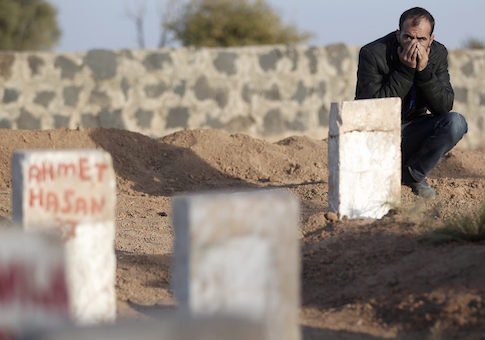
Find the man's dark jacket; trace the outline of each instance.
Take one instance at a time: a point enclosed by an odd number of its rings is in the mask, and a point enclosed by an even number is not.
[[[406,122],[426,113],[426,109],[435,115],[448,112],[453,108],[454,93],[450,81],[447,58],[448,54],[445,46],[436,41],[431,44],[428,65],[424,70],[420,72],[401,63],[397,53],[398,43],[395,31],[365,46],[360,49],[357,77],[356,99],[362,99],[392,97],[400,97],[402,101],[402,121]],[[416,100],[412,101],[414,91]]]

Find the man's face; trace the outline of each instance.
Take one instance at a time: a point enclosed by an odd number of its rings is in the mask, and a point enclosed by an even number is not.
[[[397,31],[397,38],[399,43],[404,49],[411,44],[415,42],[421,45],[426,50],[431,44],[435,36],[431,34],[431,25],[429,21],[425,18],[421,18],[417,26],[413,26],[413,19],[408,19],[404,21],[402,29]]]

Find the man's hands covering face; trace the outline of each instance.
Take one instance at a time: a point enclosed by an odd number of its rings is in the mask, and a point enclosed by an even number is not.
[[[400,61],[407,66],[411,68],[415,69],[417,65],[417,42],[411,42],[411,43],[404,47],[400,46],[398,48],[398,53]]]
[[[403,48],[402,46],[398,46],[398,53],[400,61],[404,64],[411,68],[417,69],[419,72],[425,69],[428,63],[429,58],[430,48],[426,48],[417,42],[414,41],[409,44]]]
[[[417,67],[418,71],[422,71],[427,67],[429,58],[430,51],[430,47],[429,46],[426,48],[419,44],[417,44]]]

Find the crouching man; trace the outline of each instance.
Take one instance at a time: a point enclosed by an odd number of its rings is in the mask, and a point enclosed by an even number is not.
[[[435,197],[435,190],[427,184],[426,177],[437,164],[440,158],[457,144],[467,131],[467,122],[461,114],[450,111],[453,105],[454,95],[448,70],[447,51],[445,46],[434,40],[433,32],[435,23],[433,16],[423,8],[415,7],[404,12],[400,17],[398,30],[364,46],[360,49],[356,91],[356,99],[398,97],[402,98],[402,145],[402,182],[411,188],[414,193],[425,198]]]

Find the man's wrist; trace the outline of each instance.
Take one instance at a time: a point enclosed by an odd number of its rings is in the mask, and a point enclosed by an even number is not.
[[[397,68],[397,70],[401,73],[408,79],[412,81],[414,78],[416,71],[416,69],[411,67],[407,65],[402,62],[400,62]]]
[[[418,81],[423,82],[430,80],[432,77],[432,73],[428,63],[428,65],[421,71],[417,70],[416,74],[416,78]]]

